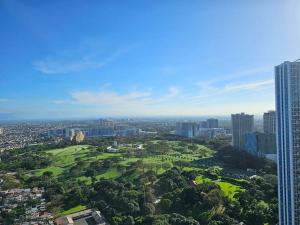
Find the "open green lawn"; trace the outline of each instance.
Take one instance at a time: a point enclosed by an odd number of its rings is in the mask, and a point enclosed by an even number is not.
[[[58,176],[63,173],[64,170],[69,168],[75,164],[77,160],[86,161],[90,162],[99,160],[103,160],[116,157],[119,157],[123,155],[123,153],[102,153],[96,152],[94,147],[87,145],[77,145],[75,146],[71,146],[64,148],[50,150],[46,151],[48,154],[52,155],[53,159],[52,158],[53,163],[49,167],[33,171],[32,170],[32,174],[36,176],[40,176],[46,171],[52,171],[54,176]],[[166,170],[161,167],[166,162],[172,165],[174,162],[183,161],[187,162],[196,160],[205,156],[209,150],[205,146],[197,145],[198,147],[197,154],[191,154],[187,153],[181,154],[173,150],[169,153],[164,155],[148,156],[142,158],[136,157],[123,158],[121,162],[118,163],[119,166],[128,166],[136,161],[141,160],[146,164],[151,165],[155,165],[158,174],[161,174]],[[105,174],[101,174],[96,177],[100,178],[104,178],[111,179],[118,176],[116,172],[107,171]],[[170,148],[176,149],[180,143],[179,141],[166,141]],[[88,180],[90,184],[90,178],[79,178],[82,180]],[[204,154],[200,154],[202,150]]]
[[[240,190],[243,190],[240,186],[232,184],[228,182],[222,181],[213,181],[215,182],[219,185],[221,189],[227,197],[228,197],[233,200],[234,199],[234,195]],[[198,185],[199,184],[207,182],[211,182],[212,180],[209,178],[205,177],[201,175],[200,175],[196,177],[195,181]]]
[[[97,180],[102,179],[115,179],[121,176],[121,173],[114,168],[108,170],[107,171],[96,176],[96,178]],[[92,182],[91,177],[82,176],[77,179],[84,182],[87,184],[91,184]]]
[[[220,181],[219,183],[218,181],[218,184],[223,192],[224,192],[225,195],[231,199],[234,199],[234,195],[238,192],[236,191],[242,190],[241,187],[227,182]]]
[[[63,216],[75,213],[81,211],[85,210],[87,207],[83,205],[79,205],[77,206],[64,211],[62,213],[61,212],[59,216]]]
[[[197,176],[195,180],[196,184],[201,184],[202,183],[209,182],[212,180],[209,178],[207,178],[203,176],[199,175],[200,176]]]
[[[82,159],[86,158],[86,154],[92,151],[95,148],[90,148],[90,146],[86,145],[78,145],[74,146],[70,146],[65,148],[50,150],[46,152],[50,154],[54,157],[54,165],[60,167],[65,167],[74,164],[76,158],[77,159]]]
[[[67,168],[75,164],[75,161],[79,159],[82,160],[87,160],[92,158],[94,158],[88,155],[88,154],[93,152],[95,148],[88,145],[78,145],[74,146],[71,146],[64,148],[50,150],[46,151],[48,154],[52,155],[53,159],[53,163],[48,167],[41,169],[36,170],[31,173],[32,174],[36,176],[41,176],[44,172],[49,171],[53,172],[53,176],[58,176]],[[111,157],[109,156],[103,156],[104,158],[107,157]]]
[[[107,179],[114,179],[120,176],[121,174],[120,172],[115,169],[111,169],[109,170],[104,173],[97,176],[95,177],[98,179],[102,179],[100,178]]]
[[[34,175],[37,176],[41,176],[44,172],[48,171],[53,173],[54,176],[57,176],[61,174],[64,170],[63,168],[57,167],[46,167],[48,168],[39,169],[35,171],[34,170]]]

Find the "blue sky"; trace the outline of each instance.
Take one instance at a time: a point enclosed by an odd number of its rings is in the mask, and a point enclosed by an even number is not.
[[[36,0],[1,0],[0,8],[0,114],[12,115],[18,118],[62,118],[114,116],[186,116],[225,115],[242,111],[258,114],[270,109],[274,109],[274,94],[273,67],[285,60],[295,60],[300,58],[300,13],[300,1],[288,0],[231,0],[225,1],[221,0],[203,1],[185,0],[122,1],[106,0],[101,1],[63,0],[40,1]]]

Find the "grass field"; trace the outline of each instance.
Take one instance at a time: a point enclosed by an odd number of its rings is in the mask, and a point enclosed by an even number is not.
[[[59,167],[49,167],[41,169],[35,171],[34,174],[36,176],[41,176],[44,172],[48,171],[53,173],[54,176],[59,176],[64,170],[63,168]]]
[[[234,198],[234,196],[238,191],[243,190],[240,186],[223,181],[213,181],[215,182],[219,185],[221,189],[227,197],[228,197],[233,200]],[[197,176],[195,180],[196,183],[199,184],[207,182],[211,182],[212,180],[203,176]]]
[[[122,161],[117,163],[118,166],[124,166],[126,167],[139,160],[142,160],[145,165],[146,169],[153,168],[159,175],[165,172],[163,165],[164,163],[168,163],[172,166],[176,162],[180,161],[187,162],[195,161],[201,158],[211,157],[213,153],[209,148],[201,145],[195,145],[187,143],[182,144],[178,141],[166,141],[167,145],[172,150],[163,155],[147,156],[142,158],[133,156],[124,158]],[[90,162],[99,160],[103,160],[115,157],[121,157],[123,153],[102,153],[96,152],[94,147],[87,145],[79,145],[75,146],[71,146],[64,148],[45,151],[53,157],[53,162],[49,167],[33,171],[32,174],[36,176],[41,176],[44,172],[48,171],[52,172],[54,176],[58,176],[64,172],[64,170],[76,164],[76,161],[85,161]],[[226,182],[220,181],[218,183],[223,192],[229,197],[232,198],[237,191],[241,189],[240,187]],[[121,176],[121,173],[114,167],[103,173],[98,174],[96,177],[97,180],[102,179],[115,179]],[[196,176],[195,182],[198,184],[211,181],[211,179],[201,176]],[[80,180],[90,184],[92,178],[83,176],[78,178]],[[180,153],[176,151],[180,148],[186,148],[188,153]],[[184,170],[198,170],[197,168],[189,167]],[[187,150],[193,145],[194,151]],[[156,144],[160,141],[150,141]]]
[[[226,196],[233,200],[234,199],[234,195],[240,190],[242,190],[241,187],[227,182],[220,181],[219,183],[218,181],[218,184]]]
[[[52,163],[49,167],[32,171],[32,175],[41,176],[44,172],[48,171],[52,172],[54,176],[58,176],[64,172],[67,169],[75,165],[77,161],[81,161],[90,162],[94,161],[103,160],[115,157],[121,157],[124,153],[102,153],[95,151],[96,147],[91,146],[87,145],[76,145],[58,149],[54,149],[46,151],[52,158]],[[162,165],[168,162],[171,166],[175,162],[183,161],[184,162],[189,162],[205,157],[209,156],[213,154],[211,150],[204,146],[200,145],[193,145],[197,147],[192,153],[180,153],[176,151],[179,148],[183,148],[178,141],[165,141],[165,142],[170,150],[169,153],[163,155],[147,156],[142,158],[133,156],[124,158],[123,157],[122,161],[117,163],[118,166],[124,166],[126,167],[135,162],[139,160],[142,160],[144,164],[150,166],[155,167],[158,174],[162,174],[165,170]],[[98,175],[97,176],[98,179],[102,178],[107,179],[113,179],[121,175],[113,167],[112,170],[106,172]],[[89,184],[91,179],[87,177],[81,177],[80,180],[87,181]],[[186,148],[192,144],[185,144]],[[153,143],[158,143],[161,141],[153,141]]]
[[[212,180],[210,178],[206,178],[203,176],[197,176],[195,180],[196,184],[201,184],[202,183],[209,182]]]
[[[64,211],[63,212],[59,214],[59,216],[63,216],[75,213],[86,209],[86,206],[82,205],[79,205],[77,206]]]
[[[53,163],[48,167],[45,168],[32,171],[32,174],[36,176],[41,176],[44,172],[48,171],[52,172],[54,176],[59,176],[66,169],[71,166],[75,164],[76,160],[89,160],[95,158],[94,161],[97,158],[89,156],[88,154],[93,152],[95,148],[91,146],[87,145],[78,145],[76,146],[71,146],[64,148],[49,150],[45,152],[51,155],[53,159],[52,158]],[[107,157],[112,157],[110,156],[103,156],[104,158]]]

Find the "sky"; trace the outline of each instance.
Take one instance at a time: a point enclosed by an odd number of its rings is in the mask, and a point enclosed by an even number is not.
[[[300,0],[209,0],[163,0],[125,0],[91,0],[87,1],[79,0],[0,0],[0,118],[22,118],[26,119],[55,118],[133,117],[154,116],[203,116],[214,115],[224,116],[233,113],[243,112],[259,115],[268,110],[274,109],[274,66],[286,61],[293,61],[300,58]]]

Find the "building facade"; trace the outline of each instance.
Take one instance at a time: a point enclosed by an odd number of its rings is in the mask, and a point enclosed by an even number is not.
[[[275,111],[269,111],[265,113],[264,112],[263,119],[263,125],[264,133],[271,134],[275,134],[276,127],[275,118]]]
[[[207,124],[208,128],[218,128],[219,127],[218,123],[218,119],[210,118],[211,119],[207,119]]]
[[[253,132],[251,133],[247,133],[245,137],[245,150],[252,154],[252,155],[261,156],[265,156],[269,154],[276,154],[276,139],[274,134],[270,134],[257,132]]]
[[[277,150],[279,194],[279,225],[300,225],[300,62],[295,62],[285,62],[275,67],[276,112],[276,118]]]
[[[243,150],[245,147],[246,134],[249,133],[253,132],[254,128],[254,116],[243,113],[239,114],[233,114],[231,115],[232,129],[232,142],[233,146],[239,149]]]
[[[176,135],[185,137],[190,138],[196,136],[199,130],[199,125],[197,123],[191,122],[180,122],[176,123]]]

